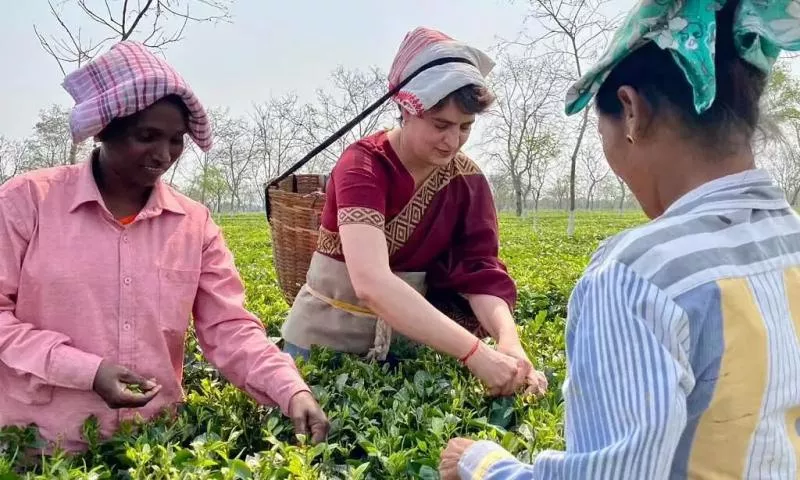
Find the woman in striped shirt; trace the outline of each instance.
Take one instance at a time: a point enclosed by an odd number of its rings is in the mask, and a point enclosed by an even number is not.
[[[605,56],[567,95],[567,113],[577,113],[596,96],[600,135],[609,165],[630,187],[652,222],[610,239],[599,247],[570,299],[567,332],[568,379],[563,386],[566,400],[566,452],[542,451],[531,464],[521,463],[493,442],[453,439],[441,457],[442,478],[531,479],[799,478],[800,472],[800,219],[768,174],[756,168],[751,144],[759,116],[758,106],[771,66],[781,49],[800,50],[800,6],[788,0],[756,1],[653,0],[640,2],[617,34]]]

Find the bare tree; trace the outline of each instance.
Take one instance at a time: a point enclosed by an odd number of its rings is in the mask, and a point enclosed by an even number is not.
[[[304,148],[309,144],[306,131],[303,126],[303,108],[299,101],[297,95],[292,94],[273,99],[259,105],[255,105],[255,111],[251,116],[258,145],[258,178],[265,180],[275,178],[302,156],[305,152]],[[258,189],[263,197],[263,189]]]
[[[331,90],[318,89],[316,103],[306,106],[299,123],[303,128],[308,150],[319,144],[385,94],[387,89],[387,77],[379,68],[374,67],[366,71],[356,69],[351,71],[339,66],[331,75],[333,85]],[[319,155],[307,166],[308,171],[327,171],[338,159],[347,146],[362,138],[390,125],[392,121],[391,113],[397,111],[392,102],[387,102],[340,139]]]
[[[607,0],[528,0],[531,8],[531,16],[539,22],[545,30],[544,35],[537,38],[528,37],[528,41],[534,45],[542,43],[546,45],[554,63],[565,67],[563,80],[572,83],[583,75],[586,60],[595,56],[605,42],[612,25],[600,11]],[[576,173],[578,157],[589,120],[590,109],[586,108],[582,115],[570,161],[570,213],[567,231],[568,236],[573,236],[575,225],[576,193]]]
[[[793,205],[800,201],[800,80],[792,73],[790,65],[785,60],[777,62],[770,76],[769,83],[761,102],[762,122],[766,135],[764,162]]]
[[[798,205],[798,200],[800,200],[800,149],[787,145],[783,145],[781,161],[779,166],[773,170],[777,181],[786,194],[791,205]]]
[[[540,202],[549,174],[552,164],[557,160],[560,150],[560,145],[557,136],[549,132],[545,132],[530,141],[526,141],[524,153],[525,157],[525,162],[530,164],[531,166],[527,171],[525,198],[532,197],[534,205],[534,211],[538,211]]]
[[[791,67],[784,59],[776,63],[771,72],[768,85],[762,98],[760,107],[761,113],[761,125],[767,135],[766,141],[784,141],[784,127],[789,127],[789,136],[794,136],[792,124],[800,123],[800,81],[792,74]]]
[[[555,177],[549,190],[549,196],[553,198],[556,208],[560,209],[564,208],[564,203],[568,199],[570,188],[570,178],[568,174],[560,174]]]
[[[246,120],[241,118],[231,118],[227,111],[216,114],[215,123],[215,146],[214,151],[215,161],[223,173],[230,195],[230,210],[241,210],[242,202],[241,190],[247,175],[251,172],[251,166],[257,157],[258,139],[254,133],[252,125]]]
[[[66,76],[68,69],[79,68],[97,55],[110,43],[131,39],[137,40],[154,49],[161,49],[181,40],[188,23],[230,21],[231,0],[62,0],[55,5],[48,0],[51,14],[57,24],[58,35],[46,35],[34,24],[34,31],[44,51],[55,60],[62,75]],[[65,5],[72,5],[78,15],[90,24],[92,33],[86,34],[81,27],[68,25],[67,16],[64,11]],[[69,163],[74,163],[80,146],[73,144],[70,149]]]
[[[27,145],[25,142],[12,140],[0,135],[0,185],[23,171],[24,167],[24,160],[26,153]]]
[[[58,3],[58,7],[48,0],[51,13],[58,25],[61,35],[43,35],[35,25],[34,30],[43,48],[57,63],[63,75],[67,74],[67,68],[71,65],[78,67],[95,57],[109,43],[131,39],[139,41],[151,48],[160,49],[182,40],[187,25],[191,22],[208,22],[229,21],[232,0],[134,0],[84,0],[62,1]],[[99,40],[87,36],[80,27],[68,26],[63,8],[66,4],[75,5],[78,15],[90,22]]]
[[[628,190],[627,186],[621,177],[614,175],[617,182],[618,191],[619,199],[618,205],[618,209],[620,213],[624,210],[624,207],[626,199],[626,195]]]
[[[490,113],[493,118],[487,127],[484,144],[494,151],[490,152],[490,157],[499,164],[511,181],[515,196],[515,211],[518,216],[522,216],[525,199],[532,188],[528,180],[534,175],[531,171],[542,157],[550,157],[553,153],[551,136],[545,131],[545,125],[552,116],[552,108],[555,104],[554,85],[553,78],[546,62],[523,56],[516,57],[506,52],[501,57],[499,70],[492,83],[492,88],[497,96],[497,102]]]
[[[791,205],[796,205],[800,197],[800,125],[783,125],[783,131],[785,135],[781,140],[771,143],[768,148],[764,159],[765,167],[769,170],[776,182],[784,191]],[[787,130],[793,128],[794,132]]]
[[[585,145],[579,153],[579,161],[586,185],[586,202],[585,209],[593,209],[593,198],[597,188],[608,176],[611,171],[607,163],[594,142]]]
[[[510,182],[506,173],[500,172],[493,172],[488,174],[488,179],[495,201],[496,208],[501,211],[506,211],[512,208],[514,201],[514,193]]]
[[[178,189],[184,193],[192,192],[192,198],[201,201],[201,203],[206,203],[201,190],[195,188],[195,183],[197,176],[208,169],[216,159],[213,152],[204,152],[192,141],[187,141],[183,152],[164,177],[164,181],[174,188]]]
[[[26,169],[44,168],[75,163],[79,155],[83,156],[86,152],[73,144],[69,123],[69,110],[57,104],[53,104],[48,109],[40,111],[40,116],[34,128],[34,135],[28,140]]]
[[[228,186],[223,171],[217,166],[210,164],[204,169],[196,169],[187,191],[188,196],[202,203],[212,210],[218,213],[221,212],[224,197],[228,191]]]

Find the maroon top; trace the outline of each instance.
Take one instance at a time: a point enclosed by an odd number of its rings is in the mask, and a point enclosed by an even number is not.
[[[391,146],[385,131],[367,137],[349,146],[334,167],[328,183],[326,203],[323,209],[318,252],[344,262],[338,231],[341,224],[369,224],[385,231],[392,271],[426,271],[429,290],[446,290],[463,294],[489,294],[504,299],[512,309],[516,301],[516,286],[498,257],[499,243],[496,210],[488,182],[478,167],[466,155],[460,154],[447,165],[436,169],[415,191],[414,180]]]

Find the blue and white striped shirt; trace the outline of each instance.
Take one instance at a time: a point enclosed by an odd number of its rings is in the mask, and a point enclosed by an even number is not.
[[[683,196],[659,218],[643,226],[619,234],[600,246],[570,298],[567,326],[568,379],[563,386],[566,403],[566,452],[543,451],[531,465],[521,463],[494,443],[483,441],[475,443],[458,463],[461,479],[548,479],[799,478],[800,467],[800,219],[764,170],[752,170],[712,181]]]

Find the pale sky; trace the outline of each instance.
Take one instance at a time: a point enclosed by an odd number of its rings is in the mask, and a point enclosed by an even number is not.
[[[407,0],[388,2],[369,0],[324,1],[320,0],[235,0],[230,24],[189,24],[183,41],[166,49],[167,59],[188,81],[206,106],[228,106],[233,114],[245,114],[254,102],[262,102],[270,97],[296,91],[304,100],[311,100],[315,89],[327,86],[329,73],[339,65],[349,68],[365,68],[376,65],[387,71],[398,46],[406,32],[418,26],[437,28],[458,39],[486,48],[496,43],[498,38],[514,38],[524,26],[528,3],[522,0]],[[72,101],[60,85],[62,76],[54,60],[42,50],[33,30],[33,25],[49,34],[58,32],[45,0],[3,0],[6,5],[0,18],[0,63],[5,67],[0,79],[0,135],[18,138],[30,135],[39,111],[54,103],[71,106]],[[634,0],[612,0],[608,6],[608,14],[615,15],[634,5]],[[69,5],[66,11],[77,11],[77,6]],[[92,26],[84,19],[83,25]]]

